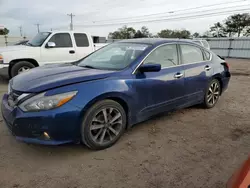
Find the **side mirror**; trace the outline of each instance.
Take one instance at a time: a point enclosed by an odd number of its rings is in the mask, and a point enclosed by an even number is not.
[[[53,42],[48,42],[46,46],[48,48],[52,48],[56,47],[56,44]]]
[[[142,72],[159,72],[161,69],[161,65],[159,64],[148,63],[146,64],[141,65],[139,69],[141,73]]]

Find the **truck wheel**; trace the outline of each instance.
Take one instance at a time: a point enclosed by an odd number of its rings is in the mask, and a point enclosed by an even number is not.
[[[27,61],[20,61],[16,63],[12,66],[12,67],[10,71],[11,75],[11,77],[13,77],[24,72],[28,71],[36,66],[33,65],[33,64]]]

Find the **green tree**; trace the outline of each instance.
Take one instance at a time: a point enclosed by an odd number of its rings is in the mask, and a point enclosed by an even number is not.
[[[248,28],[249,29],[246,29],[245,33],[244,31],[244,36],[250,36],[250,28]]]
[[[0,29],[0,35],[7,35],[9,32],[10,31],[6,28],[2,29]]]
[[[227,33],[225,28],[223,24],[219,22],[215,23],[211,28],[210,26],[210,31],[214,38],[215,37],[226,37],[226,35]]]
[[[183,29],[185,30],[174,30],[164,29],[166,30],[161,30],[158,34],[159,37],[164,38],[184,38],[186,39],[191,37],[191,35],[190,31]]]
[[[161,30],[158,34],[159,37],[162,38],[171,38],[172,36],[172,30],[166,29],[165,30]]]
[[[250,14],[246,13],[242,13],[244,14],[236,14],[228,17],[225,22],[225,29],[227,33],[231,36],[235,34],[239,37],[240,37],[242,33],[243,35],[243,31],[247,29],[250,25]]]
[[[134,38],[136,32],[134,28],[125,26],[122,26],[124,27],[118,29],[117,31],[111,32],[109,33],[108,38],[117,39],[129,39]]]
[[[147,37],[152,37],[152,35],[149,31],[149,29],[145,26],[144,25],[141,29],[141,32],[143,36],[149,38]]]
[[[195,32],[195,34],[194,32],[192,36],[195,38],[199,38],[200,36],[201,35],[197,32]]]
[[[144,26],[140,29],[142,30],[137,30],[137,31],[134,36],[134,38],[147,38],[152,37],[152,35],[149,31],[149,29],[145,26]]]

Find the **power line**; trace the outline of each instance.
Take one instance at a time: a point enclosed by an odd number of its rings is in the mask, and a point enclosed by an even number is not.
[[[241,2],[245,2],[248,0],[237,0],[235,1],[229,1],[221,3],[205,5],[189,8],[176,10],[172,10],[165,12],[151,14],[147,14],[138,16],[136,16],[136,18],[144,18],[150,16],[155,16],[165,14],[174,14],[172,13],[187,11],[192,10],[196,10],[198,9],[212,7],[222,5],[236,3]],[[124,18],[120,18],[105,20],[101,20],[93,21],[93,23],[102,22],[110,21],[125,20],[130,19],[134,19],[135,17],[122,17]]]
[[[214,11],[221,10],[221,8],[215,8],[217,9],[204,10],[196,11],[188,12],[180,14],[177,14],[169,16],[160,16],[153,18],[150,19],[166,18],[171,18],[177,16],[189,15],[192,14],[209,12],[213,13]],[[234,9],[237,8],[245,7],[249,5],[250,5],[250,4],[244,4],[246,5],[241,5],[226,7],[222,9],[224,10],[234,8]],[[136,19],[132,19],[132,21],[138,21],[142,19],[142,18],[135,18]],[[143,18],[143,19],[142,21],[146,19],[147,18]],[[109,24],[107,23],[102,23],[105,24]],[[234,11],[233,9],[232,11]],[[124,21],[126,21],[125,19]],[[115,21],[114,23],[116,23]]]
[[[73,30],[73,16],[76,16],[74,15],[71,13],[72,14],[68,14],[66,15],[70,16],[71,21],[70,24],[70,30]]]
[[[38,34],[40,31],[40,24],[38,23],[34,25],[38,26],[37,27]]]
[[[157,19],[151,20],[147,20],[137,21],[129,22],[111,23],[104,24],[92,25],[77,25],[79,26],[90,27],[94,27],[99,26],[97,27],[104,26],[118,25],[127,24],[132,24],[141,23],[154,22],[171,21],[183,20],[192,19],[201,18],[209,16],[214,16],[226,14],[231,13],[235,13],[243,11],[249,11],[250,9],[250,8],[245,9],[231,10],[218,12],[202,14],[186,16],[177,17],[167,18]]]

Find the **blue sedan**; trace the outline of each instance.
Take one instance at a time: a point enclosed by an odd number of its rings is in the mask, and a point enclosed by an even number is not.
[[[19,75],[10,80],[8,93],[3,96],[2,103],[2,116],[7,126],[17,140],[32,143],[55,145],[80,141],[92,149],[103,149],[111,146],[118,141],[126,129],[159,113],[176,110],[198,104],[202,104],[206,108],[211,108],[215,106],[224,90],[228,87],[230,76],[228,64],[214,53],[188,40],[158,39],[132,39],[113,43],[74,63],[50,65],[36,68],[28,72]]]

